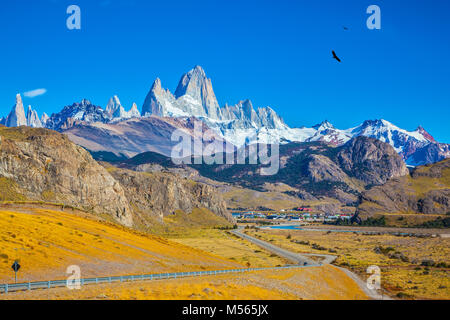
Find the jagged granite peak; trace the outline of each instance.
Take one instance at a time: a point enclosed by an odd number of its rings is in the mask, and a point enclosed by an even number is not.
[[[327,120],[326,120],[322,122],[321,123],[314,126],[313,127],[314,129],[319,130],[334,129],[335,127]]]
[[[176,118],[180,119],[193,117],[203,121],[210,128],[214,130],[224,139],[238,147],[255,142],[255,138],[260,143],[314,142],[318,141],[340,147],[354,137],[363,136],[375,138],[390,144],[404,159],[411,166],[435,159],[450,157],[450,145],[438,143],[430,134],[421,127],[413,131],[404,130],[383,119],[367,120],[353,128],[343,130],[335,128],[330,122],[326,121],[312,127],[290,128],[272,108],[268,107],[255,109],[250,100],[243,100],[234,105],[226,104],[220,108],[213,90],[211,81],[201,66],[197,66],[182,77],[174,94],[164,88],[159,77],[155,80],[145,100],[140,113],[134,105],[128,112],[123,108],[118,97],[113,95],[104,111],[101,107],[95,106],[87,99],[64,108],[61,112],[40,119],[42,125],[55,130],[62,131],[77,125],[118,122],[134,118],[154,116]],[[19,94],[17,101],[10,115],[0,122],[8,126],[28,125],[28,118],[23,110],[23,104]],[[437,144],[432,146],[428,144]]]
[[[287,127],[282,118],[270,107],[263,107],[257,109],[257,113],[261,121],[261,125],[265,127],[272,128],[274,128]]]
[[[328,143],[333,145],[338,146],[342,145],[349,141],[352,137],[352,135],[347,133],[343,130],[336,129],[327,119],[319,124],[315,125],[310,129],[315,130],[312,136],[304,140],[308,142],[316,141],[320,141]],[[305,127],[301,130],[307,130]]]
[[[27,120],[24,109],[22,99],[20,94],[16,94],[16,102],[7,118],[6,117],[5,125],[8,127],[13,127],[26,126],[27,124]]]
[[[27,114],[26,119],[27,117],[27,126],[34,128],[38,128],[42,127],[42,124],[39,118],[37,111],[33,110],[30,104],[28,107]]]
[[[91,101],[85,98],[80,102],[81,107],[82,106],[87,106],[92,105]]]
[[[137,108],[137,107],[136,103],[134,103],[129,111],[125,111],[125,110],[120,104],[118,107],[114,112],[112,115],[113,120],[115,121],[119,121],[133,118],[137,118],[141,117],[141,115]]]
[[[133,103],[131,109],[130,108],[129,113],[131,117],[135,117],[137,118],[141,116],[141,113],[139,111],[136,103]]]
[[[187,94],[197,100],[201,100],[202,96],[202,86],[207,84],[208,80],[211,84],[211,79],[208,79],[205,72],[201,66],[196,66],[191,70],[184,74],[180,80],[175,92],[175,97],[178,98]]]
[[[116,119],[121,119],[126,118],[127,113],[124,108],[120,105],[121,106],[117,106],[119,107],[115,109],[113,114],[112,115],[113,118]]]
[[[106,123],[110,121],[110,118],[106,112],[99,106],[93,105],[88,99],[84,99],[79,103],[75,103],[69,106],[65,106],[61,112],[52,115],[48,120],[46,124],[46,127],[53,130],[59,131],[67,129],[77,124],[99,122]]]
[[[163,117],[171,117],[190,116],[182,110],[182,106],[179,106],[175,98],[170,91],[162,88],[161,81],[158,77],[154,82],[145,100],[141,110],[141,116],[146,117],[153,115]]]
[[[42,115],[40,120],[43,126],[46,126],[46,124],[49,118],[49,116],[44,112]]]
[[[152,115],[163,117],[195,117],[201,120],[209,127],[215,130],[224,138],[235,145],[242,144],[250,139],[249,135],[259,137],[265,142],[276,142],[288,135],[290,139],[296,135],[270,107],[255,109],[250,100],[243,100],[232,106],[227,104],[220,108],[213,90],[211,79],[207,78],[205,71],[199,65],[182,77],[174,94],[163,88],[159,78],[155,80],[144,102],[141,114],[146,117]]]
[[[376,120],[366,120],[361,125],[354,128],[346,130],[346,132],[353,136],[363,136],[375,138],[381,141],[388,143],[402,156],[405,161],[408,161],[409,157],[419,149],[429,144],[430,142],[428,138],[423,133],[418,130],[414,131],[409,131],[402,129],[383,119],[378,119]]]
[[[113,95],[115,96],[111,97],[105,109],[105,112],[109,115],[111,116],[112,115],[122,106],[120,100],[117,95]]]
[[[182,76],[174,95],[176,99],[186,99],[187,101],[197,105],[195,108],[190,108],[192,109],[190,114],[193,116],[202,116],[217,120],[221,119],[220,107],[214,92],[211,79],[207,78],[206,74],[202,67],[196,66],[195,68]]]
[[[161,80],[159,77],[157,77],[154,82],[151,88],[151,91],[157,91],[162,89],[162,85]]]

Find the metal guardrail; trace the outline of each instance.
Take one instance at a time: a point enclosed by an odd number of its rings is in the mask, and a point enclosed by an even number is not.
[[[293,265],[291,266],[256,268],[236,269],[208,271],[186,272],[154,274],[142,275],[120,276],[108,277],[86,278],[79,279],[81,286],[92,284],[120,282],[135,281],[148,281],[166,279],[173,279],[189,277],[196,277],[210,275],[217,275],[235,273],[241,273],[254,271],[287,269],[294,268],[301,268],[310,267],[314,265],[299,266],[301,265]],[[0,284],[0,294],[6,294],[11,292],[41,289],[47,289],[67,286],[70,280],[57,280],[55,281],[46,281],[10,284]],[[71,280],[69,284],[73,284],[73,280]]]

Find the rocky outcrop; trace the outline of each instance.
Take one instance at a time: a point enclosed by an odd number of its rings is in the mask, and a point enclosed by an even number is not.
[[[106,170],[95,161],[85,149],[74,144],[66,137],[56,132],[45,129],[33,129],[26,127],[18,128],[0,128],[0,176],[14,181],[20,189],[22,194],[28,199],[62,203],[80,208],[100,214],[108,214],[121,223],[128,226],[133,226],[132,213],[122,187]]]
[[[403,160],[389,144],[382,142],[376,139],[361,136],[351,140],[343,146],[341,151],[337,154],[337,161],[342,168],[351,175],[367,184],[378,185],[385,183],[388,180],[395,177],[400,177],[408,174],[409,172]]]
[[[8,127],[13,127],[26,126],[27,124],[27,118],[26,118],[23,104],[22,99],[20,94],[16,94],[16,103],[12,109],[10,113],[6,118],[5,125]]]
[[[344,171],[336,164],[330,159],[322,155],[313,154],[308,158],[307,172],[310,179],[314,182],[327,181],[342,182],[346,182],[350,179]]]
[[[113,168],[109,170],[113,177],[123,186],[126,195],[133,207],[143,214],[155,215],[161,219],[165,216],[171,215],[175,211],[180,210],[189,214],[196,208],[206,208],[216,215],[224,218],[230,222],[234,222],[234,219],[228,211],[224,200],[214,187],[206,184],[200,183],[185,179],[175,174],[167,173],[156,173],[137,172],[125,169]]]
[[[377,215],[381,215],[387,213],[401,213],[406,214],[410,213],[429,214],[446,214],[450,212],[450,158],[438,163],[417,168],[408,176],[392,179],[382,186],[375,187],[361,195],[361,202],[358,208],[361,217]]]

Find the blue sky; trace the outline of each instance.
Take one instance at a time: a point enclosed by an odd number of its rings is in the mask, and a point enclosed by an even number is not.
[[[0,13],[0,115],[6,115],[14,104],[15,94],[45,88],[45,94],[32,98],[24,97],[24,103],[49,114],[59,111],[64,106],[85,98],[103,107],[112,95],[117,94],[127,109],[134,101],[140,107],[155,78],[160,77],[164,86],[173,92],[181,76],[196,65],[201,65],[212,80],[215,92],[220,104],[233,104],[242,99],[250,98],[256,106],[272,106],[290,126],[310,126],[326,119],[339,128],[352,127],[367,119],[384,118],[405,129],[413,130],[420,124],[441,142],[450,142],[449,120],[450,116],[450,1],[361,0],[333,1],[265,1],[229,0],[225,1],[79,0],[9,0],[2,2]],[[81,7],[82,30],[71,31],[66,28],[66,8],[73,3]],[[381,7],[381,30],[368,30],[366,9],[371,3]],[[342,60],[341,65],[331,58],[331,50],[335,50]]]

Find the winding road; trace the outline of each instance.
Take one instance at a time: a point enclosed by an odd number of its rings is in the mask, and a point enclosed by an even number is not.
[[[241,231],[243,227],[231,231],[233,234],[243,239],[251,242],[275,254],[293,262],[293,263],[304,266],[320,266],[330,264],[336,260],[337,256],[332,255],[320,254],[301,254],[290,251],[284,249],[259,239],[246,234]],[[338,266],[333,266],[339,269],[346,273],[349,277],[355,281],[358,285],[366,294],[366,295],[372,299],[379,300],[392,300],[388,297],[380,294],[376,291],[378,290],[368,288],[366,282],[359,278],[356,274],[349,270]],[[319,263],[307,258],[313,256],[320,257],[324,259]]]

